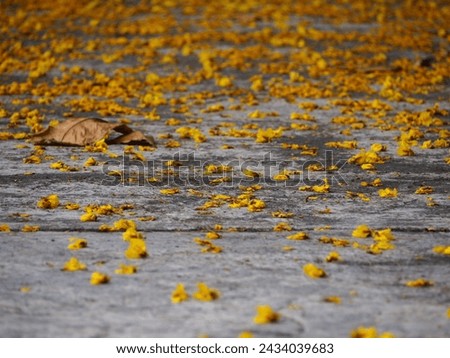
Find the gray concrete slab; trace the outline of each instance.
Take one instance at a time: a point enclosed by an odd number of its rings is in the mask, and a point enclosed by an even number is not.
[[[126,34],[128,40],[113,40],[121,37],[119,29],[133,24],[135,4],[127,3],[123,14],[111,8],[112,16],[84,29],[75,24],[85,24],[91,16],[75,9],[66,30],[56,29],[54,24],[36,34],[3,29],[0,38],[11,42],[1,48],[6,62],[9,50],[25,63],[24,70],[0,71],[0,108],[7,112],[0,120],[0,132],[30,132],[23,119],[12,129],[10,117],[25,107],[36,108],[44,115],[43,127],[69,111],[75,116],[96,116],[112,121],[128,118],[130,126],[156,138],[157,150],[143,152],[144,162],[130,161],[122,146],[108,147],[117,157],[70,147],[46,146],[40,165],[23,163],[35,148],[26,140],[0,140],[0,195],[1,201],[0,224],[6,224],[12,231],[0,233],[0,337],[235,337],[248,330],[258,337],[348,337],[354,328],[375,326],[379,332],[388,331],[398,337],[450,337],[449,255],[435,253],[435,246],[450,246],[448,148],[420,149],[424,140],[448,139],[448,115],[434,114],[442,123],[430,126],[394,122],[400,111],[424,112],[436,103],[448,111],[448,59],[441,55],[448,44],[448,36],[431,34],[435,47],[418,44],[416,48],[382,41],[372,33],[375,47],[384,44],[388,59],[374,75],[363,75],[375,91],[368,93],[349,90],[348,99],[366,101],[363,109],[352,114],[367,125],[347,136],[339,132],[347,127],[330,121],[353,107],[335,104],[344,85],[332,84],[340,72],[325,73],[316,79],[308,74],[309,63],[296,66],[291,57],[306,50],[320,52],[325,58],[351,77],[354,66],[349,59],[347,65],[325,48],[352,49],[353,61],[360,61],[362,71],[373,67],[362,60],[371,51],[359,53],[351,42],[340,43],[334,38],[307,39],[307,49],[278,44],[283,34],[265,14],[255,28],[244,22],[249,13],[235,19],[230,12],[214,15],[232,21],[229,29],[211,30],[211,38],[195,38],[195,32],[203,30],[194,15],[181,14],[178,7],[166,6],[177,23],[192,27],[193,54],[183,57],[172,41],[180,33]],[[138,72],[129,74],[129,82],[139,80],[127,103],[119,95],[112,98],[138,113],[102,115],[95,110],[85,111],[66,101],[80,98],[69,85],[48,104],[39,103],[39,83],[59,92],[53,77],[60,78],[69,71],[56,66],[33,81],[29,90],[8,94],[12,81],[25,82],[36,58],[13,49],[13,41],[22,41],[26,48],[39,42],[44,49],[52,45],[43,35],[59,33],[61,42],[76,35],[77,43],[73,51],[50,50],[60,65],[84,67],[77,79],[92,80],[88,68],[112,77],[116,69],[136,67]],[[153,107],[138,107],[144,93],[156,88],[142,83],[149,71],[164,75],[195,72],[202,68],[195,55],[202,49],[242,49],[256,43],[270,52],[245,57],[251,68],[244,72],[229,66],[216,70],[223,75],[233,76],[235,86],[228,92],[212,79],[184,85],[187,91],[165,90],[165,96],[181,102],[158,106],[159,122],[143,118]],[[276,86],[259,92],[249,91],[250,78],[271,62],[281,68],[287,63],[319,88],[333,88],[328,98],[308,98],[297,93],[291,101],[275,96]],[[280,11],[292,24],[314,19],[310,27],[339,34],[355,30],[359,45],[364,44],[360,36],[374,28],[386,28],[396,22],[378,23],[371,18],[361,20],[355,8],[343,13],[343,25],[336,24],[332,15],[313,17],[319,9],[307,6],[288,15],[283,7]],[[427,82],[428,95],[402,88],[404,96],[423,100],[412,103],[385,98],[378,92],[385,72],[400,81],[409,76],[436,76],[439,70],[444,78],[433,86]],[[148,258],[130,261],[123,256],[128,244],[119,232],[99,232],[99,225],[110,225],[122,218],[134,220],[147,241]],[[253,195],[265,202],[265,208],[258,212],[229,207],[229,201],[205,211],[197,209],[220,193],[235,198],[245,192],[240,186],[262,185]],[[262,128],[285,126],[284,134],[268,143],[255,143],[255,137],[214,136],[214,130],[227,131],[226,121],[240,129],[252,123]],[[207,303],[192,299],[178,304],[171,303],[171,293],[180,281],[191,295],[200,281],[220,291],[219,299]],[[368,150],[373,143],[386,144],[385,161],[370,172],[346,161],[364,148]],[[392,248],[375,254],[368,248],[377,242],[372,238],[352,238],[352,230],[364,223],[374,230],[392,229]],[[417,128],[425,134],[413,148],[415,156],[398,156],[396,138],[407,128]],[[97,222],[80,222],[84,207],[94,204],[131,205],[120,213],[99,216]],[[194,239],[214,230],[215,225],[222,224],[221,238],[210,242],[223,248],[221,253],[204,253]],[[422,58],[427,55],[435,56],[436,67],[422,68],[415,65],[399,74],[392,62],[398,58]],[[278,323],[258,325],[253,322],[257,305],[269,305],[282,315]],[[272,44],[256,35],[242,44],[233,43],[228,32],[241,36],[261,30],[265,25],[274,29]],[[208,138],[202,143],[179,138],[176,129],[184,125],[199,128]],[[321,107],[310,112],[317,121],[290,120],[291,112],[306,113],[298,104],[312,101]],[[376,99],[392,107],[380,117],[391,130],[381,127],[369,116],[377,113],[367,103]],[[25,4],[4,4],[4,18],[17,18],[16,8],[29,8],[29,21],[35,25],[34,10]],[[164,41],[152,59],[144,52],[145,46],[132,47],[129,41],[149,41]],[[203,91],[212,95],[203,102],[186,99],[191,114],[176,112],[187,96]],[[87,265],[87,271],[69,272],[60,270],[72,255]],[[60,205],[54,209],[41,209],[35,204],[50,193],[59,195]],[[300,150],[282,149],[282,143],[304,144],[318,149],[316,157],[302,154]],[[326,278],[314,279],[304,274],[303,266],[312,262],[326,271]],[[289,71],[263,74],[266,87],[271,80],[289,86]],[[327,141],[357,140],[358,150],[327,148]],[[232,172],[208,175],[203,172],[208,163],[230,165]],[[110,276],[109,284],[94,286],[88,282],[93,271],[101,271]],[[305,185],[321,185],[324,178],[329,178],[329,192],[319,193],[298,190]],[[167,160],[180,158],[179,176],[163,174]],[[83,237],[89,246],[77,251],[68,250],[69,237]],[[228,107],[245,99],[252,92],[259,103],[231,111]],[[135,275],[118,275],[113,272],[123,263],[132,264],[139,268]],[[104,54],[127,49],[130,53],[108,64],[101,60]],[[272,177],[285,167],[297,171],[286,181],[275,181]],[[310,171],[308,164],[339,165],[339,171]],[[78,170],[64,173],[48,167],[58,160]],[[434,282],[430,287],[407,287],[405,283],[421,278]],[[381,198],[378,189],[398,188],[397,198]],[[291,122],[318,126],[315,130],[300,131],[290,129]],[[92,38],[105,42],[89,54],[84,48]],[[295,241],[285,238],[299,231],[307,232],[309,240]],[[278,112],[277,116],[249,119],[250,112]],[[440,15],[431,12],[433,32],[442,27]],[[252,181],[242,173],[247,167],[263,174]],[[414,193],[420,186],[432,186],[433,192],[425,196]],[[167,133],[182,144],[177,148],[167,148]],[[331,251],[338,252],[343,260],[335,262],[324,261]],[[273,231],[279,222],[287,222],[293,231]],[[345,239],[346,246],[328,243],[322,237]],[[82,167],[89,156],[96,158],[100,166]],[[277,211],[291,212],[293,217],[279,219],[271,214]],[[380,177],[381,187],[361,186],[362,181],[370,182]],[[218,112],[205,111],[211,104],[223,104],[225,109]],[[160,189],[179,188],[178,195],[162,195]],[[22,232],[24,225],[38,225],[39,232]],[[341,304],[325,302],[330,295],[341,297]],[[65,210],[65,203],[79,203],[79,210]],[[164,53],[176,53],[177,63],[171,63]],[[171,117],[181,121],[173,127],[164,123]],[[123,179],[107,174],[112,170],[121,170]],[[86,97],[97,100],[112,100],[90,93]],[[232,178],[231,182],[211,182],[223,176]],[[411,21],[419,21],[417,12],[407,13]],[[147,71],[136,66],[148,60]],[[213,16],[197,14],[215,24]],[[297,33],[293,25],[285,36]],[[138,220],[153,215],[154,221]],[[199,4],[199,10],[214,5]],[[145,18],[148,7],[139,10]],[[118,26],[113,31],[108,21]]]

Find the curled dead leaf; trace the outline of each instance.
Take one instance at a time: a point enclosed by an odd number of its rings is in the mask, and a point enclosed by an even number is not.
[[[125,124],[111,123],[101,119],[95,118],[71,118],[54,127],[49,127],[42,131],[31,136],[30,140],[35,144],[40,145],[86,146],[91,145],[100,140],[106,138],[106,144],[119,144],[138,145],[155,146],[155,142],[153,136],[145,136],[142,132],[134,130]],[[114,132],[118,132],[119,136],[113,137],[110,135]]]

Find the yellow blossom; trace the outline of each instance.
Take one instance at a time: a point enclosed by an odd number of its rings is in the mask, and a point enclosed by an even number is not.
[[[324,270],[318,267],[312,263],[308,263],[303,266],[303,270],[306,275],[310,277],[315,279],[319,278],[323,278],[327,276]]]
[[[136,239],[130,239],[129,244],[129,246],[125,252],[125,257],[129,259],[139,259],[147,257],[148,255],[146,247],[146,244],[145,240],[138,238],[134,238]]]
[[[78,260],[76,257],[71,257],[64,265],[63,269],[61,270],[66,271],[73,271],[86,270],[86,265]]]
[[[290,218],[294,216],[294,213],[290,212],[278,211],[274,211],[276,212],[272,212],[272,217],[279,218]]]
[[[328,147],[342,149],[356,149],[358,145],[357,141],[344,141],[340,142],[328,142],[324,144]]]
[[[382,185],[382,182],[380,178],[376,178],[371,182],[362,181],[361,184],[361,186],[365,187],[369,186],[378,187]]]
[[[238,338],[254,338],[254,336],[252,332],[248,331],[243,331],[239,334]]]
[[[324,301],[330,303],[341,304],[342,300],[341,297],[337,296],[328,296],[324,298]]]
[[[38,201],[37,206],[38,208],[49,209],[54,209],[59,206],[59,199],[58,195],[54,194],[52,194],[50,195],[42,198]]]
[[[89,157],[85,162],[83,165],[85,167],[94,166],[98,165],[98,163],[96,159],[92,157]]]
[[[233,84],[232,78],[224,76],[216,79],[216,84],[221,87],[231,87]]]
[[[255,178],[256,178],[260,177],[260,173],[254,171],[249,169],[244,169],[243,172],[244,175],[248,177]]]
[[[288,252],[291,251],[295,250],[295,248],[291,246],[286,246],[288,245],[282,247],[282,251]]]
[[[76,203],[70,203],[70,202],[65,204],[65,209],[70,210],[78,210],[80,207],[80,205]]]
[[[374,230],[372,233],[374,240],[379,241],[391,241],[395,239],[391,229],[389,228],[385,228],[387,229],[378,230]]]
[[[136,229],[136,224],[133,220],[125,219],[119,219],[119,220],[114,222],[113,225],[114,229],[117,230],[125,230],[125,231],[131,228]]]
[[[181,139],[182,138],[189,138],[194,140],[195,142],[200,143],[204,142],[208,139],[206,137],[199,129],[190,127],[181,127],[176,130],[177,135],[178,133]]]
[[[281,128],[276,129],[270,128],[266,128],[268,129],[258,129],[256,136],[256,143],[265,143],[270,142],[273,140],[272,139],[281,137],[283,133],[283,129]]]
[[[421,195],[425,194],[429,194],[433,193],[434,190],[433,189],[431,186],[422,186],[417,189],[416,188],[415,194],[421,194]]]
[[[70,250],[78,250],[84,248],[85,248],[89,245],[86,239],[82,238],[71,237],[73,238],[69,238],[70,242],[70,244],[66,247]]]
[[[21,230],[23,232],[36,232],[40,230],[40,226],[36,225],[29,225],[27,224],[23,226]]]
[[[340,254],[338,252],[334,251],[333,251],[329,253],[325,259],[326,263],[327,262],[341,261],[342,260]]]
[[[304,232],[298,232],[292,235],[287,236],[287,239],[290,240],[304,240],[309,239],[309,235]]]
[[[250,200],[247,206],[248,211],[254,212],[258,212],[265,208],[266,206],[264,201],[260,199],[254,199]]]
[[[361,151],[353,156],[349,159],[349,163],[352,163],[360,165],[367,164],[381,164],[385,162],[385,158],[383,158],[376,152],[372,150],[368,151],[362,150]]]
[[[142,233],[138,231],[137,231],[135,227],[132,226],[125,230],[125,231],[122,235],[124,241],[129,241],[133,239],[144,239],[144,237]]]
[[[210,253],[217,254],[221,252],[222,252],[223,248],[219,246],[215,245],[209,240],[208,239],[204,240],[200,238],[196,237],[193,241],[199,245],[202,246],[201,252],[204,253]]]
[[[10,232],[11,230],[8,224],[0,224],[0,232]]]
[[[263,324],[274,323],[278,321],[281,317],[281,315],[277,312],[272,309],[269,305],[260,305],[256,307],[256,309],[257,313],[253,320],[255,324]]]
[[[371,150],[375,152],[380,152],[385,151],[387,150],[387,146],[383,144],[377,143],[375,143],[371,145]]]
[[[438,253],[436,254],[450,255],[450,246],[436,246],[433,248],[433,252]]]
[[[309,186],[309,185],[299,187],[299,190],[304,191],[312,191],[318,193],[328,193],[330,190],[330,186],[328,182],[328,179],[324,178],[326,179],[323,179],[324,184],[320,185]]]
[[[131,275],[137,272],[137,267],[133,265],[128,265],[120,264],[119,268],[115,270],[115,273],[121,275]]]
[[[405,283],[406,286],[411,287],[426,287],[433,286],[434,284],[434,282],[423,278],[417,278],[419,279],[409,281]]]
[[[393,198],[397,197],[398,193],[398,192],[397,188],[387,188],[383,189],[380,189],[378,192],[379,196],[383,198]]]
[[[193,295],[193,299],[194,298],[201,301],[212,301],[218,299],[220,296],[220,292],[216,289],[208,287],[206,283],[200,281],[197,285],[198,289],[197,290]]]
[[[103,273],[99,272],[94,272],[91,274],[90,283],[92,285],[96,285],[105,284],[109,282],[110,281],[110,277],[107,275]]]
[[[363,224],[356,227],[352,233],[352,236],[358,238],[366,238],[370,236],[372,231],[371,230],[367,225]]]
[[[84,222],[91,221],[95,221],[97,220],[97,216],[96,214],[91,212],[87,212],[87,213],[81,215],[80,217],[80,221]]]
[[[166,189],[160,189],[160,193],[164,195],[171,195],[178,194],[180,192],[179,188],[170,188]]]
[[[406,142],[400,142],[398,147],[397,150],[397,154],[400,156],[412,156],[415,154],[408,143]]]
[[[361,165],[361,169],[366,170],[375,170],[376,168],[373,164],[369,163],[365,163]]]
[[[219,233],[212,231],[205,233],[205,238],[211,240],[218,239],[222,236]]]
[[[273,227],[273,231],[291,231],[292,229],[291,225],[287,222],[280,222]]]
[[[367,327],[361,326],[351,331],[350,336],[352,338],[392,338],[395,336],[390,332],[382,332],[380,335],[375,327]]]
[[[182,283],[178,283],[176,287],[172,293],[171,298],[172,303],[174,303],[174,304],[182,302],[188,299],[189,299],[189,295],[185,290],[185,288],[183,284]]]
[[[284,181],[289,180],[290,176],[284,173],[279,173],[277,174],[272,178],[276,181]]]

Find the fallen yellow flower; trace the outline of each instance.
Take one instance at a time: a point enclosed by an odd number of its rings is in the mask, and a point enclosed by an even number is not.
[[[68,210],[78,210],[80,207],[80,205],[76,203],[70,203],[70,202],[65,204],[65,209]]]
[[[290,218],[294,216],[294,213],[290,212],[276,211],[271,213],[272,217],[277,218]]]
[[[180,192],[179,188],[171,188],[167,189],[160,189],[160,193],[164,195],[171,195],[178,194]]]
[[[423,278],[417,278],[419,279],[409,281],[405,283],[406,286],[411,287],[426,287],[433,286],[434,284],[434,282]]]
[[[182,283],[178,283],[176,287],[172,293],[171,298],[172,303],[174,303],[174,304],[182,302],[188,299],[189,299],[189,295],[185,290],[185,288],[183,284]]]
[[[253,338],[254,336],[252,332],[248,331],[243,331],[239,334],[238,338]]]
[[[422,186],[417,189],[416,188],[415,194],[419,194],[422,195],[426,194],[430,194],[434,192],[433,188],[430,186]]]
[[[8,224],[0,224],[0,232],[10,232],[11,230]]]
[[[216,289],[208,287],[205,282],[200,282],[197,284],[198,290],[193,294],[193,298],[194,298],[201,301],[212,301],[218,299],[220,296],[220,292]]]
[[[63,269],[61,270],[66,271],[73,271],[86,270],[86,265],[78,260],[76,257],[71,257],[64,265]]]
[[[96,214],[91,212],[87,212],[87,213],[81,215],[80,217],[80,221],[84,222],[91,221],[95,221],[97,220],[97,216]]]
[[[38,208],[49,209],[54,209],[59,206],[59,199],[58,195],[54,194],[52,194],[50,195],[42,198],[38,201],[37,206]]]
[[[260,199],[253,199],[248,203],[247,210],[251,212],[258,212],[265,208],[266,206],[264,201]]]
[[[390,332],[382,332],[380,335],[375,327],[368,327],[360,326],[352,331],[350,334],[351,339],[352,338],[394,338],[395,336]]]
[[[272,309],[271,306],[267,305],[260,305],[256,307],[256,309],[257,313],[253,320],[255,324],[265,324],[277,322],[280,319],[281,315]]]
[[[82,238],[78,238],[72,237],[73,238],[69,238],[70,242],[70,244],[66,247],[70,250],[77,250],[88,247],[88,243],[86,239]]]
[[[29,225],[27,224],[23,226],[21,230],[23,232],[36,232],[40,230],[40,226],[38,225]]]
[[[309,239],[309,235],[304,232],[298,232],[292,235],[287,236],[287,239],[290,240],[304,240]]]
[[[340,254],[338,252],[334,251],[333,251],[329,253],[325,259],[326,263],[327,262],[341,261],[342,260]]]
[[[325,271],[312,263],[309,263],[305,265],[304,264],[303,269],[304,273],[308,276],[315,279],[319,278],[323,278],[327,276]]]
[[[265,143],[270,142],[273,140],[272,139],[281,137],[283,133],[283,129],[281,128],[276,129],[270,128],[266,128],[268,129],[258,129],[257,133],[256,134],[256,143]]]
[[[328,142],[324,144],[328,147],[340,149],[357,149],[358,145],[357,141],[344,141],[340,142],[334,141],[336,142]]]
[[[450,246],[436,246],[433,248],[433,252],[440,254],[446,255],[450,255]]]
[[[341,304],[342,301],[341,297],[337,296],[329,296],[324,298],[324,301],[330,303]]]
[[[139,239],[143,240],[144,238],[143,234],[135,229],[135,227],[129,227],[122,235],[124,241],[129,241],[133,239]]]
[[[367,225],[363,224],[356,227],[352,233],[352,236],[358,238],[366,238],[370,236],[372,232],[372,231]]]
[[[137,272],[137,267],[133,265],[130,265],[120,264],[119,268],[115,270],[115,273],[121,275],[129,275],[133,274]]]
[[[280,222],[273,227],[273,231],[278,231],[276,232],[283,231],[291,231],[292,229],[291,225],[287,222]]]
[[[385,198],[393,198],[397,197],[398,193],[398,192],[397,188],[387,188],[383,189],[380,189],[378,192],[379,196]]]
[[[107,275],[103,273],[99,272],[93,272],[91,276],[90,283],[92,285],[96,285],[105,284],[109,282],[110,281],[110,277]]]
[[[129,244],[129,246],[125,252],[125,257],[129,259],[139,259],[147,257],[148,255],[146,247],[146,243],[145,240],[138,238],[134,239],[130,239]]]
[[[205,238],[209,240],[213,240],[218,239],[222,236],[219,233],[212,231],[205,233]]]
[[[85,162],[83,165],[85,167],[94,166],[98,165],[98,163],[96,159],[92,157],[89,157]]]

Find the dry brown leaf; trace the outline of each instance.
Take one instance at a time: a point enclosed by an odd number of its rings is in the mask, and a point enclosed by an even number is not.
[[[104,120],[96,118],[71,118],[53,127],[49,127],[42,131],[31,136],[31,140],[34,144],[41,145],[53,145],[76,146],[82,146],[91,145],[100,140],[106,138],[106,144],[119,144],[140,145],[155,146],[155,142],[153,136],[145,136],[142,132],[134,130],[124,124],[110,123]],[[112,132],[117,132],[121,134],[119,137],[109,138]]]

